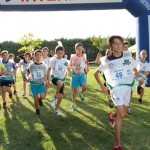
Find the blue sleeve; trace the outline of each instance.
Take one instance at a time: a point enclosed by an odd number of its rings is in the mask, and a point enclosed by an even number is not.
[[[15,71],[16,67],[14,63],[12,63],[12,66]]]

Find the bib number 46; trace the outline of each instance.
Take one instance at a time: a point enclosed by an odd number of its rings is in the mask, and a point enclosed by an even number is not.
[[[116,78],[120,78],[119,79],[123,77],[123,76],[122,72],[116,72]]]

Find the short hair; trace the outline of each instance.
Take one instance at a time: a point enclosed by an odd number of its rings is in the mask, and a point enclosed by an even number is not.
[[[124,41],[123,44],[124,45],[128,45],[129,47],[129,42],[128,41]]]
[[[10,53],[9,56],[9,58],[15,57],[13,53]]]
[[[38,49],[36,50],[35,50],[34,54],[35,56],[37,52],[38,54],[38,52],[43,54],[42,51],[43,50]]]
[[[58,46],[55,47],[55,53],[57,53],[59,51],[65,51],[63,46],[58,45]]]
[[[84,47],[83,46],[81,43],[76,43],[75,45],[75,49],[76,49],[80,46]]]
[[[42,51],[46,50],[49,51],[48,47],[44,47],[43,49],[42,47]]]
[[[145,52],[146,52],[147,55],[147,52],[144,48],[141,52],[140,50],[140,57],[144,51]]]
[[[4,52],[5,53],[9,54],[7,50],[3,50],[1,53],[3,57]]]
[[[117,35],[114,35],[110,37],[109,40],[109,44],[110,48],[111,46],[114,41],[114,39],[119,39],[123,44],[123,38],[122,37]]]
[[[27,52],[23,55],[25,56],[27,56],[31,57],[31,54],[28,52]]]

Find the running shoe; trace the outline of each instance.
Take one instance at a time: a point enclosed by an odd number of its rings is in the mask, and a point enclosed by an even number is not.
[[[127,113],[130,115],[131,115],[131,107],[128,107]]]
[[[73,111],[77,111],[77,107],[75,103],[73,103],[71,107],[73,110]]]
[[[24,92],[23,91],[22,96],[25,96],[27,94]]]
[[[61,116],[62,114],[59,109],[55,109],[54,112],[57,116]]]
[[[114,145],[113,148],[113,150],[122,150],[122,146],[120,145]]]
[[[17,93],[17,91],[15,89],[13,95],[16,95]]]
[[[109,118],[109,123],[112,128],[114,128],[115,124],[115,121],[113,117],[112,116],[112,112],[110,112],[108,116]]]
[[[43,102],[40,98],[39,100],[39,105],[42,106],[43,106]]]
[[[30,91],[29,96],[33,96],[32,91],[31,93]]]
[[[139,103],[142,103],[142,99],[138,99]]]
[[[84,97],[83,93],[79,93],[80,100],[83,101],[84,101],[85,98]]]
[[[57,100],[58,98],[54,96],[50,103],[50,106],[54,108],[57,102]]]
[[[4,102],[3,104],[3,108],[4,110],[7,106],[6,107],[6,102]]]
[[[36,114],[35,112],[36,116],[38,116],[40,115],[40,110],[38,109],[36,109]]]
[[[11,91],[9,94],[9,98],[12,99],[13,97],[13,95]]]

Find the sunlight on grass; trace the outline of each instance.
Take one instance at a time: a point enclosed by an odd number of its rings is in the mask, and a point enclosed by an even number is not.
[[[8,107],[4,110],[0,106],[0,150],[77,150],[75,149],[84,150],[108,150],[112,149],[114,138],[114,130],[109,126],[108,117],[108,113],[116,110],[108,108],[108,102],[105,96],[101,91],[99,86],[96,82],[93,75],[96,68],[95,66],[91,66],[87,77],[88,81],[88,89],[85,94],[85,101],[81,102],[77,95],[77,112],[74,112],[71,108],[72,101],[71,100],[70,77],[67,77],[65,88],[65,97],[62,102],[60,109],[63,115],[64,116],[57,116],[54,114],[54,110],[50,107],[49,102],[53,98],[55,91],[56,87],[52,86],[48,91],[46,99],[44,101],[44,106],[40,108],[41,114],[38,119],[35,115],[35,111],[33,98],[27,95],[24,97],[21,96],[22,92],[22,81],[20,72],[17,76],[17,90],[18,94],[14,97],[12,101],[7,97],[7,101]],[[123,124],[122,130],[121,141],[124,150],[146,150],[150,149],[150,143],[148,139],[150,139],[149,128],[150,130],[150,119],[149,115],[150,111],[149,92],[149,88],[147,86],[145,89],[145,94],[143,100],[143,104],[138,104],[138,96],[134,87],[134,91],[131,105],[132,111],[132,115],[130,116],[127,115]],[[145,143],[143,144],[139,145],[139,143]],[[1,102],[2,105],[2,99]]]

